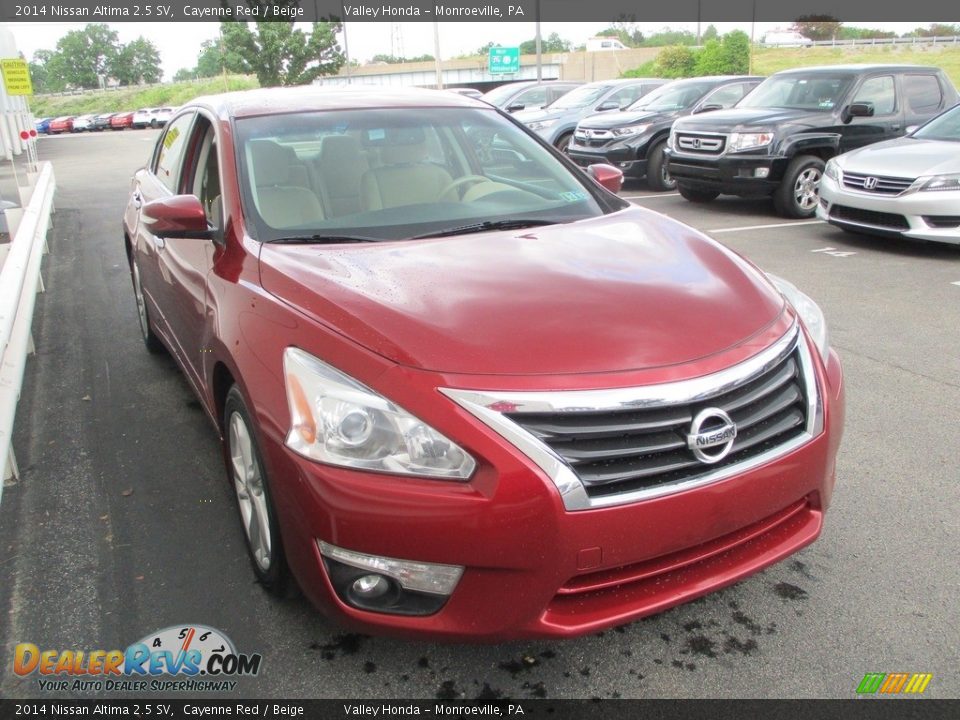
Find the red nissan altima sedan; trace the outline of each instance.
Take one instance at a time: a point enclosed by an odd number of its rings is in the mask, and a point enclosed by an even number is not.
[[[620,174],[606,165],[582,171],[502,112],[480,101],[429,91],[300,89],[263,90],[198,99],[177,111],[161,135],[148,165],[135,174],[124,218],[125,243],[142,334],[149,351],[169,351],[183,370],[220,435],[254,572],[264,587],[277,592],[293,575],[316,606],[346,625],[396,635],[482,641],[577,636],[641,618],[729,585],[795,552],[817,539],[833,488],[844,413],[842,372],[821,311],[808,296],[691,228],[617,198]]]

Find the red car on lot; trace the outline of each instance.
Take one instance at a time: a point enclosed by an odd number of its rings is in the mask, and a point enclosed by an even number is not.
[[[73,132],[73,126],[74,116],[62,116],[51,120],[49,125],[48,134],[58,134],[68,132]]]
[[[110,125],[111,130],[124,130],[133,126],[133,118],[134,112],[119,112],[113,115],[110,119]]]
[[[301,89],[263,90],[198,99],[177,111],[161,135],[148,165],[136,173],[124,217],[125,241],[141,330],[148,349],[172,353],[220,434],[254,572],[263,586],[278,591],[292,572],[314,604],[347,625],[399,635],[477,640],[576,636],[638,619],[736,582],[815,541],[831,497],[844,414],[843,376],[820,310],[806,295],[693,229],[616,197],[621,175],[607,165],[582,171],[506,114],[480,101],[431,91]]]

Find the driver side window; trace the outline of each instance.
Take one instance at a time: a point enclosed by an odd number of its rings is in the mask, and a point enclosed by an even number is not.
[[[868,79],[862,84],[852,103],[865,103],[873,106],[875,116],[885,115],[893,113],[896,108],[895,84],[892,76],[881,76]]]

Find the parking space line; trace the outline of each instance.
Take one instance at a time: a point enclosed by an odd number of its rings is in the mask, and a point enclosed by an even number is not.
[[[809,225],[818,224],[824,224],[823,220],[811,220],[804,221],[747,226],[713,229],[706,231],[710,233],[725,233],[766,229]]]
[[[681,195],[678,191],[677,193],[661,193],[645,195],[622,195],[621,198],[630,200],[641,199],[669,197],[675,197]]]
[[[960,281],[955,281],[953,282],[950,283],[957,286],[960,286]]]

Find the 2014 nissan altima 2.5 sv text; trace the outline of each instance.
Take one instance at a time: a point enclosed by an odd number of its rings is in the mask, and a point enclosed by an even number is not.
[[[179,109],[162,133],[149,163],[134,178],[123,226],[140,325],[148,349],[173,354],[220,434],[254,572],[264,587],[279,592],[292,575],[317,607],[344,625],[395,635],[481,641],[580,635],[642,618],[736,582],[815,541],[832,494],[844,412],[842,372],[819,307],[800,291],[689,227],[618,199],[620,172],[602,164],[583,171],[504,113],[477,100],[429,91],[302,89],[264,90],[199,99]]]

